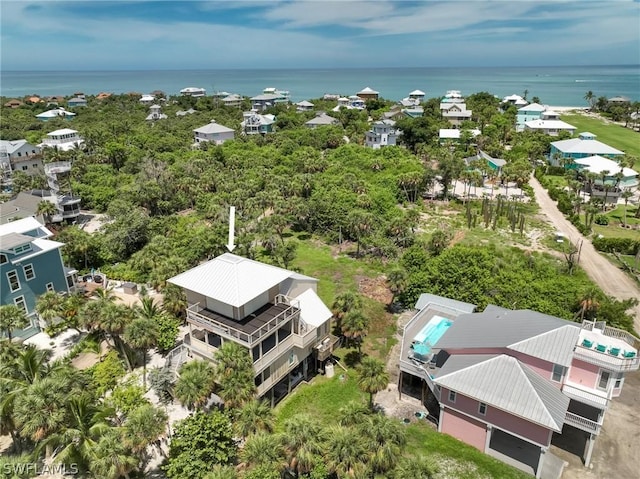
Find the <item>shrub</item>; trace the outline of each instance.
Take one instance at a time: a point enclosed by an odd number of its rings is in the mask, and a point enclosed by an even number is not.
[[[159,335],[158,333],[157,346],[158,350],[162,352],[167,352],[174,348],[176,344],[176,340],[179,332],[180,321],[177,319],[168,315],[161,315],[155,319],[157,320]]]
[[[603,237],[598,237],[593,240],[593,245],[597,250],[610,253],[615,251],[624,255],[636,255],[640,250],[640,240],[636,240],[631,238],[623,238],[611,237],[607,238]]]
[[[605,226],[609,224],[609,219],[606,215],[600,214],[595,217],[595,223],[599,225],[603,225]]]
[[[558,198],[558,203],[557,203],[559,211],[566,215],[572,213],[573,209],[573,205],[569,197],[566,192],[560,191]]]
[[[116,386],[119,379],[125,375],[125,369],[116,351],[112,351],[107,354],[105,358],[93,368],[92,375],[92,380],[99,395],[104,395],[107,391],[111,390]]]

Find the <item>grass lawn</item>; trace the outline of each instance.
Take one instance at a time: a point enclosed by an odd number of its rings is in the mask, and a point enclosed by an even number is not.
[[[637,239],[640,237],[640,233],[636,230],[627,229],[612,225],[611,224],[607,226],[593,224],[592,228],[594,232],[594,235],[601,235],[608,238],[610,237],[625,238]]]
[[[447,435],[437,433],[429,423],[418,423],[407,426],[407,444],[404,451],[409,457],[421,455],[432,457],[440,469],[437,478],[468,479],[502,478],[507,479],[523,479],[531,477]],[[359,390],[356,383],[356,371],[348,367],[348,373],[336,365],[333,379],[322,376],[315,377],[310,384],[303,384],[277,406],[275,412],[277,420],[276,429],[281,431],[286,420],[299,413],[308,413],[316,417],[326,426],[337,424],[337,413],[341,407],[352,401],[358,401],[365,405],[369,397]],[[342,349],[338,351],[338,356],[345,356],[348,350]]]
[[[606,124],[601,120],[581,115],[562,115],[561,119],[576,127],[578,133],[587,131],[596,135],[598,140],[637,158],[634,169],[640,172],[640,134],[622,126],[614,124]]]
[[[619,224],[623,224],[625,215],[625,207],[621,205],[614,209],[607,212],[606,215],[610,220],[610,224],[614,223]],[[635,225],[640,224],[640,219],[634,217],[635,214],[639,206],[627,205],[626,210],[626,221],[628,225]]]

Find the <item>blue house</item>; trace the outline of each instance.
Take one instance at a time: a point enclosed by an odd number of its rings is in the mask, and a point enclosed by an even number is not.
[[[596,135],[588,132],[579,133],[579,137],[550,143],[550,150],[549,159],[552,166],[561,166],[560,158],[573,159],[587,158],[596,155],[614,160],[618,157],[624,155],[624,152],[616,149],[606,144],[596,140]],[[563,162],[566,168],[576,168],[574,162]]]
[[[83,97],[77,97],[70,99],[67,103],[68,107],[86,107],[87,105],[87,100]]]
[[[31,323],[25,329],[13,331],[13,336],[27,338],[39,332],[40,328],[35,308],[38,297],[48,291],[55,291],[61,293],[69,293],[74,287],[77,271],[64,267],[60,250],[65,244],[48,239],[53,235],[33,217],[30,217],[0,225],[0,305],[12,304],[24,309]]]
[[[543,113],[547,108],[537,103],[532,103],[528,105],[518,109],[516,123],[518,129],[521,130],[524,128],[525,123],[534,120],[540,119]]]

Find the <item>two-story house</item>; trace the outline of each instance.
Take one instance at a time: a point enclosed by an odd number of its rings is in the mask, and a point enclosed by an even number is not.
[[[275,116],[271,114],[261,115],[254,111],[243,112],[243,120],[241,123],[241,131],[245,134],[251,135],[254,134],[263,134],[272,133],[274,130],[274,124],[276,120]]]
[[[459,128],[464,121],[471,120],[472,114],[472,110],[467,110],[465,102],[446,102],[441,104],[440,107],[442,116],[455,128]]]
[[[323,112],[318,112],[315,117],[304,123],[307,128],[313,129],[317,128],[321,126],[328,126],[341,124],[339,120],[335,118],[330,116]]]
[[[64,267],[60,249],[65,244],[48,239],[53,234],[34,218],[30,217],[0,225],[0,305],[13,304],[25,310],[30,322],[29,326],[21,330],[14,331],[13,336],[27,338],[41,331],[35,307],[38,297],[48,291],[54,291],[68,293],[75,285],[77,271]]]
[[[159,120],[166,119],[168,118],[166,114],[162,113],[162,109],[160,105],[154,104],[149,107],[150,112],[148,116],[144,119],[147,121],[155,121]]]
[[[524,123],[524,130],[529,130],[540,131],[551,136],[557,136],[561,131],[565,131],[572,135],[576,132],[576,127],[560,120],[560,114],[552,110],[544,110],[539,119],[531,120]]]
[[[395,127],[395,121],[387,119],[385,120],[380,120],[373,123],[371,129],[365,133],[365,146],[376,149],[386,146],[396,145],[396,141],[398,134],[397,130]]]
[[[42,147],[47,147],[56,148],[63,151],[71,150],[75,148],[79,148],[84,142],[83,138],[79,136],[78,131],[65,128],[48,133],[42,143],[37,146]]]
[[[516,127],[520,132],[526,123],[533,120],[537,120],[541,118],[542,114],[547,108],[544,106],[537,103],[532,103],[518,109],[516,119]]]
[[[490,305],[481,313],[472,313],[474,306],[429,295],[429,299],[404,329],[400,366],[402,372],[399,388],[402,395],[403,381],[422,383],[424,402],[431,403],[430,412],[435,416],[440,432],[447,433],[486,453],[540,477],[553,438],[565,434],[582,433],[585,467],[589,465],[595,441],[601,430],[606,411],[612,399],[620,395],[626,373],[637,370],[640,340],[625,331],[608,327],[604,323],[585,321],[579,324],[528,310],[509,310]]]
[[[194,87],[187,87],[185,88],[180,90],[180,94],[184,96],[199,97],[207,96],[206,95],[206,91],[204,88]]]
[[[218,145],[222,145],[225,141],[234,139],[235,131],[232,129],[217,123],[214,119],[210,123],[199,128],[193,130],[195,143],[198,144],[202,142],[209,142]]]
[[[189,332],[185,342],[192,354],[212,361],[216,351],[224,342],[232,341],[247,349],[252,357],[258,396],[266,397],[274,404],[285,395],[298,383],[314,374],[330,356],[338,339],[330,334],[331,313],[316,293],[318,280],[304,275],[228,253],[226,253],[172,278],[167,281],[182,288],[188,300],[187,319]]]
[[[28,175],[35,175],[42,172],[42,162],[41,151],[39,147],[31,144],[25,139],[11,141],[5,140],[0,140],[0,176],[6,183],[10,178],[13,171],[20,171]]]
[[[566,161],[597,155],[611,159],[615,159],[624,155],[624,152],[610,146],[597,140],[595,135],[589,132],[584,132],[579,134],[577,138],[557,141],[551,143],[549,157],[550,163],[554,166],[561,166],[560,159],[565,159],[564,163],[566,168],[577,168],[571,161]]]

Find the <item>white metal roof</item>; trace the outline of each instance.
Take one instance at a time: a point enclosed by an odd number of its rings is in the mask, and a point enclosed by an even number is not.
[[[206,125],[193,130],[194,132],[208,134],[223,133],[234,132],[234,130],[223,125],[216,123],[214,119],[213,121]]]
[[[426,93],[422,91],[417,89],[409,93],[410,96],[424,96],[425,94]]]
[[[584,158],[574,159],[574,162],[585,167],[584,169],[592,173],[599,174],[603,171],[609,171],[611,176],[613,176],[621,170],[620,164],[610,159],[596,155]],[[622,170],[624,177],[633,177],[638,175],[638,172],[625,166]]]
[[[47,136],[54,136],[72,134],[76,134],[79,132],[78,131],[66,128],[62,129],[61,129],[53,131],[47,134]]]
[[[70,112],[62,108],[56,108],[58,109],[54,109],[46,111],[35,116],[38,118],[52,118],[60,116],[76,116],[76,113]]]
[[[539,358],[552,363],[559,364],[566,367],[570,366],[572,361],[574,348],[577,343],[581,330],[572,324],[552,330],[542,334],[528,338],[510,345],[506,347],[512,350],[521,352],[530,356]]]
[[[317,327],[323,324],[333,316],[331,312],[319,297],[313,289],[309,288],[295,298],[299,301],[301,312],[301,319],[307,324],[314,327]]]
[[[31,145],[24,139],[15,140],[11,141],[7,140],[0,140],[0,148],[4,148],[8,154],[12,154],[23,146],[25,145],[29,145],[34,148],[36,146]]]
[[[543,106],[537,103],[532,103],[519,109],[517,110],[520,111],[525,111],[542,112],[546,110],[546,107]]]
[[[449,358],[434,381],[438,385],[450,389],[504,411],[558,432],[562,430],[566,413],[570,400],[556,387],[525,365],[519,362],[516,358],[505,355],[490,357],[486,355],[479,355],[479,362],[467,366],[470,359],[467,355],[454,355]],[[456,359],[460,356],[466,364],[460,369],[456,367]],[[452,371],[447,373],[448,366]]]
[[[362,94],[378,94],[379,92],[374,90],[367,86],[362,90],[359,92],[357,93]]]
[[[299,102],[295,105],[299,106],[308,107],[313,107],[314,105],[314,104],[308,101],[304,100]]]
[[[187,87],[181,90],[180,89],[180,93],[188,93],[199,92],[203,92],[207,91],[203,88],[195,87]]]
[[[47,237],[52,236],[52,233],[33,217],[29,217],[9,222],[0,226],[0,237],[10,233],[16,233],[21,234],[38,229],[41,235]]]
[[[536,119],[524,123],[526,128],[533,129],[541,129],[545,130],[549,129],[554,130],[571,130],[575,131],[576,127],[565,122],[560,120],[551,120]]]
[[[459,139],[461,134],[463,130],[457,129],[439,129],[439,139]],[[480,130],[476,129],[469,129],[473,137],[477,136],[481,134]]]
[[[320,114],[305,123],[305,125],[331,125],[335,124],[339,121],[338,120],[328,115],[324,114]]]
[[[239,307],[267,291],[291,276],[293,272],[228,253],[225,253],[213,259],[169,279],[168,282],[202,295],[232,306]]]
[[[595,155],[609,154],[620,155],[625,153],[612,147],[595,139],[571,138],[573,139],[562,140],[550,143],[550,144],[563,153],[585,153]]]

